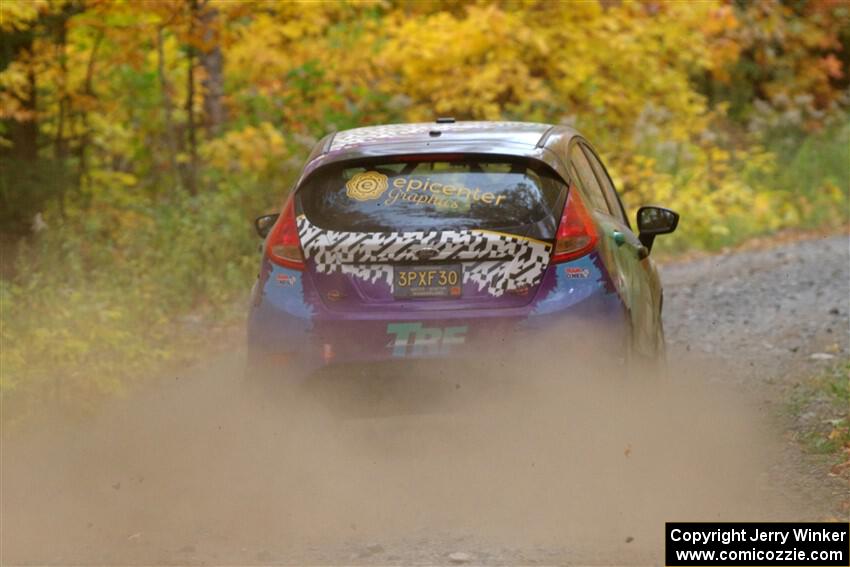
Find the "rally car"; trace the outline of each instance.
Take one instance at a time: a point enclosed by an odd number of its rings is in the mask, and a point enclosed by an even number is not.
[[[545,345],[544,350],[558,357],[571,348],[586,349],[591,339],[610,358],[655,360],[663,356],[662,291],[650,254],[655,236],[676,230],[678,214],[655,205],[639,208],[635,234],[609,175],[590,143],[571,127],[521,122],[460,122],[440,118],[434,123],[384,125],[347,130],[325,136],[313,149],[300,176],[285,199],[280,213],[257,218],[256,229],[264,240],[258,278],[253,289],[248,324],[248,366],[283,379],[309,376],[313,370],[328,365],[399,360],[508,356],[520,345]],[[604,330],[604,339],[589,330]]]

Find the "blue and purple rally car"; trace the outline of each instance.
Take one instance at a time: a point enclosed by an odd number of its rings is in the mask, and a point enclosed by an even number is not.
[[[311,370],[332,364],[397,360],[509,356],[507,345],[542,345],[556,356],[570,348],[584,349],[604,343],[604,355],[627,360],[660,358],[665,350],[661,316],[662,294],[656,269],[649,257],[655,235],[675,231],[679,215],[662,207],[644,206],[637,213],[638,234],[634,233],[606,169],[588,142],[571,127],[519,122],[460,122],[440,118],[434,123],[386,125],[353,129],[328,135],[316,145],[280,213],[257,218],[257,230],[265,240],[259,275],[253,291],[248,324],[248,350],[250,366],[282,377],[308,376]]]

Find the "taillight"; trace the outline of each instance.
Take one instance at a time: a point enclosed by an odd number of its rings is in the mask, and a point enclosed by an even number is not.
[[[571,187],[569,191],[556,236],[556,240],[551,260],[552,264],[568,261],[584,255],[591,251],[595,246],[598,240],[598,236],[591,217],[575,187]]]
[[[298,270],[304,270],[304,257],[299,238],[295,215],[294,195],[290,194],[279,218],[268,237],[266,247],[267,254],[270,259],[281,266]]]

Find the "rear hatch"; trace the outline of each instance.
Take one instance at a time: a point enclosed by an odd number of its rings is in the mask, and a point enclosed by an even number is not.
[[[547,167],[535,161],[466,155],[461,158],[414,156],[332,164],[315,172],[298,190],[296,200],[298,232],[310,275],[323,302],[332,311],[354,311],[378,307],[383,311],[404,311],[519,307],[531,301],[542,283],[566,195],[566,185]]]

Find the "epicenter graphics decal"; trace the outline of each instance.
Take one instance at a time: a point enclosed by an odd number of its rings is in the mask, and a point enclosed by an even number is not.
[[[388,185],[387,180],[387,176],[378,172],[370,171],[355,174],[345,185],[347,196],[358,201],[366,201],[378,199],[387,189]]]

